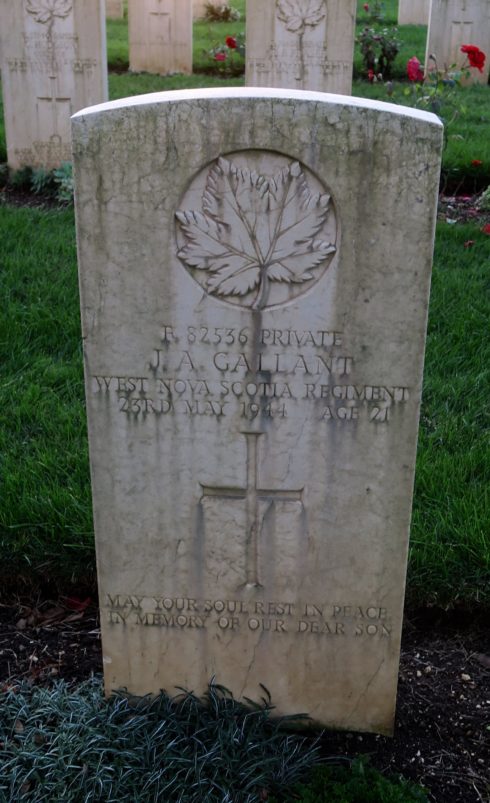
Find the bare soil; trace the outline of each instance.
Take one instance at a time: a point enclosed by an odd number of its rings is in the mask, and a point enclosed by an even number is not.
[[[327,756],[369,754],[373,764],[381,770],[404,775],[429,789],[429,800],[441,803],[482,803],[490,800],[490,632],[484,611],[471,617],[468,613],[448,612],[433,609],[407,613],[405,621],[400,670],[396,728],[393,739],[369,734],[326,732],[322,738],[322,750]],[[19,678],[35,684],[48,685],[60,677],[73,685],[102,671],[100,632],[96,602],[82,593],[81,597],[62,597],[56,600],[25,599],[0,603],[0,690]]]

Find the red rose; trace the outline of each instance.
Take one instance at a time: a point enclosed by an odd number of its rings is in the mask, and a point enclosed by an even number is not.
[[[413,82],[418,81],[424,81],[424,75],[420,62],[416,56],[413,56],[407,63],[406,69],[409,80]]]
[[[222,62],[226,60],[226,55],[224,52],[220,52],[215,54],[214,59],[218,61]]]
[[[369,12],[369,5],[368,3],[364,3],[363,6],[363,8],[365,12]]]
[[[483,68],[485,63],[486,57],[485,53],[478,48],[477,46],[473,45],[462,45],[460,50],[467,55],[470,67],[476,68],[481,72],[483,72]]]
[[[369,81],[372,82],[373,82],[375,78],[375,74],[373,70],[371,69],[369,69],[367,75]]]
[[[484,234],[490,235],[490,223],[486,224],[485,224],[481,230]]]
[[[482,160],[476,159],[475,159],[471,161],[471,165],[474,167],[478,167],[482,165],[483,164]]]
[[[235,37],[229,36],[225,38],[225,41],[226,45],[231,49],[236,49],[237,45],[237,41]]]

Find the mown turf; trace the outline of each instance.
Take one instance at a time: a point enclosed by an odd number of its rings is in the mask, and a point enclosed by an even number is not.
[[[2,299],[0,318],[0,467],[2,489],[0,496],[0,553],[11,561],[9,568],[28,571],[31,566],[43,566],[46,573],[59,571],[68,579],[71,565],[78,578],[84,577],[86,560],[93,573],[92,537],[85,415],[83,401],[83,384],[73,212],[4,207],[0,207],[0,295]]]
[[[429,321],[423,404],[416,477],[410,561],[409,590],[412,599],[431,599],[488,601],[490,573],[490,440],[489,434],[490,342],[487,329],[490,318],[490,237],[469,225],[453,227],[441,224],[438,232]],[[465,243],[472,239],[475,245],[465,248]]]
[[[78,582],[94,577],[94,560],[81,355],[73,212],[4,207],[0,207],[0,291],[3,303],[0,319],[0,355],[2,371],[0,386],[0,450],[3,485],[0,500],[0,552],[10,557],[10,569],[36,573],[40,569],[63,582],[72,577]],[[473,226],[440,225],[438,230],[427,349],[424,398],[416,483],[408,589],[412,602],[461,600],[467,603],[490,601],[489,499],[490,465],[487,434],[490,351],[488,335],[490,238]],[[476,241],[471,248],[463,247],[468,238]]]

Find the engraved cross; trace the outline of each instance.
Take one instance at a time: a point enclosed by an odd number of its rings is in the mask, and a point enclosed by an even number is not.
[[[229,499],[246,500],[246,587],[261,587],[260,578],[258,552],[259,540],[265,515],[260,516],[259,507],[260,500],[270,500],[270,506],[276,501],[302,501],[303,489],[292,490],[260,488],[258,482],[258,439],[264,433],[256,432],[242,432],[247,441],[247,478],[246,489],[233,486],[208,486],[201,484],[202,492],[202,497],[214,497],[222,499]]]
[[[46,101],[51,104],[52,124],[52,131],[54,136],[59,136],[58,127],[58,119],[57,104],[62,103],[70,102],[71,98],[67,97],[56,97],[56,89],[57,75],[50,75],[49,77],[51,84],[51,95],[48,97],[37,96],[39,101]]]

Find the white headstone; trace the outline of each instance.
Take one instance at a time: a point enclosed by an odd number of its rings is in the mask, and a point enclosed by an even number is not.
[[[106,4],[106,17],[108,18],[119,19],[124,17],[124,7],[123,0],[105,0]]]
[[[86,384],[106,689],[124,686],[137,695],[182,686],[201,693],[213,675],[238,696],[258,697],[261,682],[271,691],[279,712],[308,712],[315,721],[333,726],[389,732],[393,723],[429,287],[443,126],[435,116],[399,106],[295,91],[238,89],[170,92],[106,104],[75,115],[73,127]]]
[[[246,85],[251,86],[293,88],[347,94],[351,94],[356,10],[356,0],[247,0],[246,33]]]
[[[430,5],[430,0],[399,0],[398,15],[398,25],[428,25]]]
[[[212,3],[212,5],[219,7],[229,7],[229,0],[193,0],[193,15],[194,19],[201,19],[205,18],[206,6]]]
[[[84,106],[104,101],[108,98],[104,4],[103,0],[85,0],[81,2],[69,0],[0,0],[0,57],[6,134],[9,166],[16,169],[26,165],[53,168],[62,162],[71,160],[70,116]]]
[[[432,0],[427,41],[426,58],[426,69],[434,68],[434,62],[429,59],[431,55],[435,56],[438,69],[450,68],[454,64],[459,68],[468,65],[468,58],[461,50],[461,46],[469,44],[476,46],[486,53],[486,59],[485,66],[481,72],[476,68],[471,69],[470,82],[477,82],[485,85],[488,83],[490,63],[490,0]]]
[[[142,71],[164,75],[175,72],[188,74],[192,73],[192,0],[129,0],[128,5],[129,33],[129,51],[130,69],[137,72]]]

